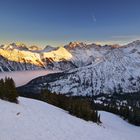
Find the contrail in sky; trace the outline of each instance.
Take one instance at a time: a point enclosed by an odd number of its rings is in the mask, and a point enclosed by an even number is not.
[[[92,19],[95,23],[97,20],[94,13],[92,15]]]

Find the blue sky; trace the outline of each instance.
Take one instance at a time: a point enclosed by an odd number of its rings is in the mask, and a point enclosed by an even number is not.
[[[49,44],[55,46],[62,45],[72,41],[79,41],[109,43],[124,43],[129,42],[136,39],[139,39],[140,35],[140,0],[0,0],[0,44],[4,43],[17,42],[24,42],[27,44],[36,44],[42,46]]]

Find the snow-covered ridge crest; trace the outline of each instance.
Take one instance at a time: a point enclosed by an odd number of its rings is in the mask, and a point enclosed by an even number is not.
[[[78,67],[76,68],[60,74],[48,76],[45,77],[40,79],[36,79],[32,81],[32,87],[29,85],[30,88],[37,90],[36,87],[35,83],[38,83],[38,88],[39,86],[43,88],[47,85],[51,91],[59,93],[64,93],[75,95],[81,95],[85,96],[87,95],[91,96],[93,95],[97,95],[101,93],[111,93],[113,94],[117,89],[117,91],[121,88],[124,93],[136,92],[140,91],[140,86],[139,88],[140,82],[140,45],[139,41],[136,41],[129,45],[120,47],[115,47],[111,48],[110,46],[108,47],[88,47],[88,49],[81,49],[75,48],[68,51],[72,54],[72,58],[71,61]]]
[[[29,47],[22,43],[14,43],[7,45],[1,45],[0,48],[1,63],[0,66],[5,72],[5,63],[3,62],[2,58],[6,58],[6,62],[8,61],[12,61],[11,66],[7,66],[6,70],[7,69],[12,69],[10,67],[14,68],[17,64],[13,65],[12,63],[14,62],[18,63],[22,65],[24,64],[37,66],[39,68],[47,68],[48,66],[54,69],[56,68],[61,69],[61,67],[63,67],[61,62],[65,62],[69,66],[67,66],[62,70],[66,70],[71,69],[74,67],[83,67],[91,64],[95,64],[105,60],[108,55],[110,55],[110,57],[114,57],[112,52],[119,50],[122,50],[119,52],[123,52],[123,56],[128,56],[132,59],[139,57],[140,49],[140,40],[139,42],[138,40],[123,46],[117,45],[105,45],[103,46],[92,43],[93,44],[88,44],[80,42],[72,42],[67,45],[55,48],[56,47],[47,46],[43,49],[42,47],[42,49],[34,45]],[[34,66],[31,68],[34,69]],[[60,61],[61,65],[59,63]],[[22,69],[24,68],[19,68]]]
[[[16,49],[12,49],[14,50],[8,49],[1,49],[0,47],[0,55],[9,60],[9,61],[13,61],[21,63],[25,63],[34,64],[34,65],[42,67],[43,65],[42,61],[39,54],[38,53],[34,53],[30,51],[21,50],[23,51]]]
[[[50,51],[51,52],[46,52],[42,53],[43,58],[50,58],[54,60],[52,61],[58,62],[62,60],[68,60],[72,59],[72,57],[71,53],[69,53],[64,47],[60,47],[56,50]]]
[[[83,48],[87,46],[85,43],[81,42],[70,42],[69,44],[64,47],[68,49],[73,49],[79,47],[79,48]]]
[[[57,69],[61,69],[61,64],[57,64],[56,63],[64,61],[69,61],[72,57],[72,56],[64,47],[60,47],[56,48],[50,46],[46,46],[43,50],[43,47],[42,49],[34,45],[29,47],[22,43],[11,43],[13,44],[5,45],[1,45],[0,48],[0,57],[1,55],[0,63],[0,71],[6,71],[21,70],[28,70],[43,69],[48,67],[52,69],[55,67]],[[72,66],[66,66],[69,68]],[[73,65],[71,64],[66,64],[69,65]],[[54,62],[55,64],[53,64]],[[28,65],[30,66],[27,66]]]
[[[18,43],[14,43],[2,45],[1,44],[0,48],[4,50],[11,50],[11,51],[15,49],[19,50],[20,51],[29,51],[33,52],[38,53],[44,50],[42,49],[44,48],[39,47],[35,45],[28,46],[25,44],[21,42],[16,42]]]

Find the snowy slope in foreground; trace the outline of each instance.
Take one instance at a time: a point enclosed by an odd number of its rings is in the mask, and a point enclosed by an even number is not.
[[[140,127],[137,127],[129,124],[117,116],[110,113],[102,112],[101,113],[101,118],[103,122],[103,125],[101,126],[91,122],[87,122],[83,120],[70,115],[63,110],[43,102],[30,99],[23,98],[19,98],[20,102],[20,104],[19,105],[7,102],[0,100],[0,140],[56,140],[133,140],[139,140],[140,134]]]

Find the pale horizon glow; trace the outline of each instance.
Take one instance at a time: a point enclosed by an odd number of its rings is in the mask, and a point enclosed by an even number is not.
[[[94,43],[100,45],[111,45],[116,44],[121,45],[125,45],[132,42],[136,40],[140,40],[140,37],[136,37],[136,38],[129,39],[127,40],[128,39],[121,40],[123,39],[117,40],[102,40],[104,41],[100,40],[95,40],[91,41],[87,40],[88,41],[84,40],[83,41],[81,40],[74,40],[66,42],[67,41],[62,42],[56,41],[43,41],[45,42],[41,41],[43,42],[39,41],[23,41],[25,40],[21,41],[15,40],[11,41],[13,40],[7,41],[1,41],[0,39],[0,45],[8,45],[12,43],[22,43],[28,46],[32,46],[35,45],[41,48],[45,48],[48,44],[49,45],[53,47],[59,47],[64,46],[70,43],[71,42],[83,42],[87,44],[91,44]]]

